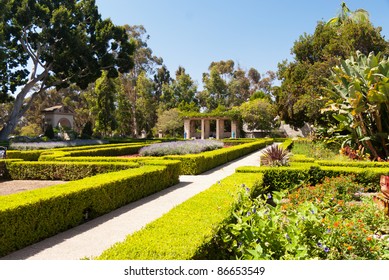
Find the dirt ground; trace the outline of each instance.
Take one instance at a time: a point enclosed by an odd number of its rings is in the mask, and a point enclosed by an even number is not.
[[[0,181],[0,196],[2,196],[25,191],[30,190],[51,186],[63,183],[66,183],[63,181],[56,181],[36,180],[12,180],[8,181]]]

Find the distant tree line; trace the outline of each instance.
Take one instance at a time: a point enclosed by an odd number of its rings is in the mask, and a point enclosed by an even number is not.
[[[329,89],[333,69],[358,51],[366,56],[372,52],[385,58],[389,53],[389,43],[381,34],[381,27],[373,27],[366,10],[351,11],[344,2],[338,15],[326,22],[319,21],[313,34],[302,34],[292,47],[293,60],[279,62],[277,72],[268,71],[263,73],[254,68],[245,69],[231,60],[212,61],[202,78],[202,91],[182,65],[172,74],[164,64],[163,58],[154,55],[148,44],[149,35],[142,25],[117,27],[109,21],[101,19],[93,0],[78,1],[58,0],[43,4],[39,1],[29,6],[21,0],[15,0],[0,5],[3,11],[0,38],[0,55],[2,59],[0,70],[2,80],[0,92],[0,139],[5,139],[10,133],[26,135],[43,133],[41,112],[44,108],[59,104],[71,107],[75,113],[75,130],[78,135],[101,137],[121,136],[140,137],[143,133],[150,137],[155,136],[161,131],[168,136],[182,136],[182,115],[186,112],[221,112],[236,111],[250,129],[271,129],[276,125],[275,116],[297,128],[308,123],[325,130],[337,123],[331,110],[322,110],[334,99]],[[33,60],[33,66],[28,71],[26,63]],[[58,26],[69,25],[67,32]]]

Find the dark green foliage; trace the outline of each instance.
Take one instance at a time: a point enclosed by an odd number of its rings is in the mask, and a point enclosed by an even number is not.
[[[115,114],[116,106],[115,104],[116,100],[116,93],[119,88],[119,84],[117,79],[110,78],[108,75],[108,72],[104,71],[102,77],[97,80],[96,83],[95,91],[97,95],[97,115],[95,127],[95,131],[99,132],[105,137],[109,136],[117,127],[117,123]]]
[[[93,126],[91,121],[87,121],[89,122],[86,122],[82,130],[81,135],[81,139],[91,139],[93,134]]]
[[[53,139],[55,135],[54,132],[53,128],[51,124],[49,124],[46,128],[44,133],[44,137],[45,136],[49,139]]]

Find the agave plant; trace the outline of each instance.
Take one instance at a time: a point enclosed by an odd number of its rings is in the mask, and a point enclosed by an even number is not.
[[[289,151],[276,144],[273,144],[264,150],[263,154],[261,156],[261,165],[270,166],[287,166],[289,165],[290,153]]]

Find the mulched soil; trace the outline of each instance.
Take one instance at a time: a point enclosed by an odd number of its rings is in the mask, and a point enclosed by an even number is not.
[[[59,184],[64,183],[66,182],[62,181],[56,181],[36,180],[12,180],[8,181],[0,181],[0,196],[8,195],[10,194],[17,193],[30,190],[42,188]]]

